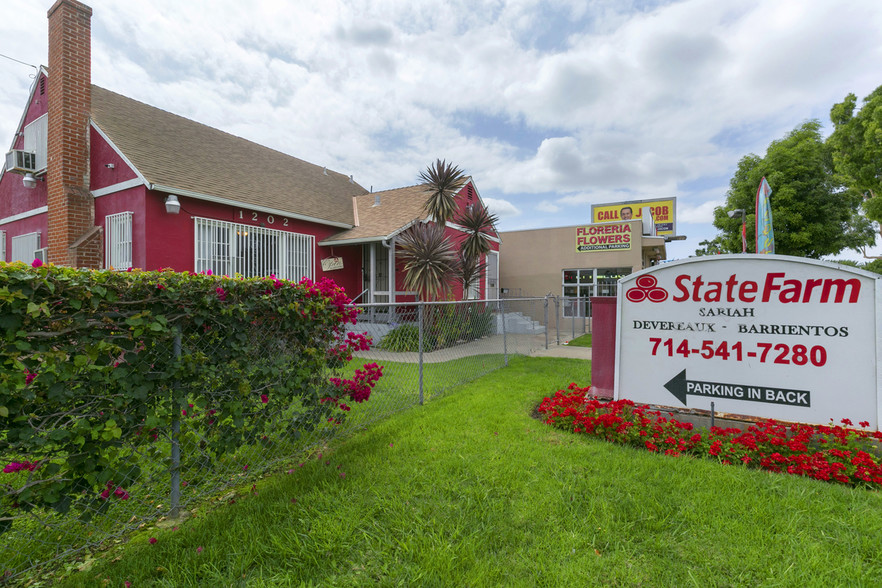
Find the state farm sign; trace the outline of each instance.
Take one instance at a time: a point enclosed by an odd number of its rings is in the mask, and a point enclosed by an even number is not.
[[[855,422],[868,420],[877,429],[880,422],[880,393],[876,367],[879,357],[877,286],[881,276],[826,262],[776,255],[728,255],[697,258],[658,266],[621,279],[618,297],[615,396],[638,402],[709,410],[711,401],[720,412],[819,424],[848,418]]]

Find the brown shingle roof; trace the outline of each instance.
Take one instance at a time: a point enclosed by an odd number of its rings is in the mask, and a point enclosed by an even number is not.
[[[224,132],[92,85],[92,120],[98,127],[131,162],[150,184],[288,212],[292,214],[337,224],[354,225],[352,197],[367,192],[362,186],[350,182],[347,176],[321,167]]]
[[[323,245],[338,244],[345,242],[363,242],[384,239],[405,228],[415,220],[427,219],[427,215],[423,209],[428,195],[422,185],[417,185],[361,195],[355,198],[359,225],[355,227],[332,236],[319,243]],[[379,205],[374,204],[379,197]]]

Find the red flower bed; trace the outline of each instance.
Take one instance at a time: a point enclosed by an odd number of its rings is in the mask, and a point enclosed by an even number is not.
[[[544,414],[546,423],[562,429],[595,436],[609,441],[636,446],[673,456],[684,454],[701,457],[711,456],[724,464],[740,464],[750,467],[805,476],[827,481],[878,488],[882,483],[882,462],[879,451],[882,433],[853,429],[851,420],[843,419],[842,426],[829,425],[783,424],[773,420],[766,420],[750,425],[745,431],[735,428],[694,429],[693,424],[676,421],[671,413],[663,414],[628,400],[608,401],[590,396],[590,388],[581,388],[572,383],[566,391],[560,390],[551,398],[544,398],[537,411]],[[865,421],[858,424],[865,430],[870,424]]]

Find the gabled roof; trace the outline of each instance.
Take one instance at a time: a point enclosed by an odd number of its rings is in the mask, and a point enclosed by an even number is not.
[[[354,226],[352,197],[368,192],[363,187],[350,181],[349,177],[182,117],[92,85],[92,122],[131,163],[151,188],[193,195],[201,195],[290,212],[298,216],[341,226]]]
[[[414,222],[428,217],[423,208],[428,196],[423,186],[416,185],[356,196],[352,200],[351,206],[356,210],[357,226],[332,236],[322,241],[319,245],[342,245],[350,243],[377,241],[388,239],[410,226]]]

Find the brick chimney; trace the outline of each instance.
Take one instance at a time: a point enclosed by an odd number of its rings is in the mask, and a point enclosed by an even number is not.
[[[75,0],[57,0],[48,12],[49,27],[48,156],[47,171],[48,209],[48,260],[57,265],[98,268],[102,263],[101,229],[95,226],[94,200],[89,189],[89,128],[91,105],[91,8]]]

